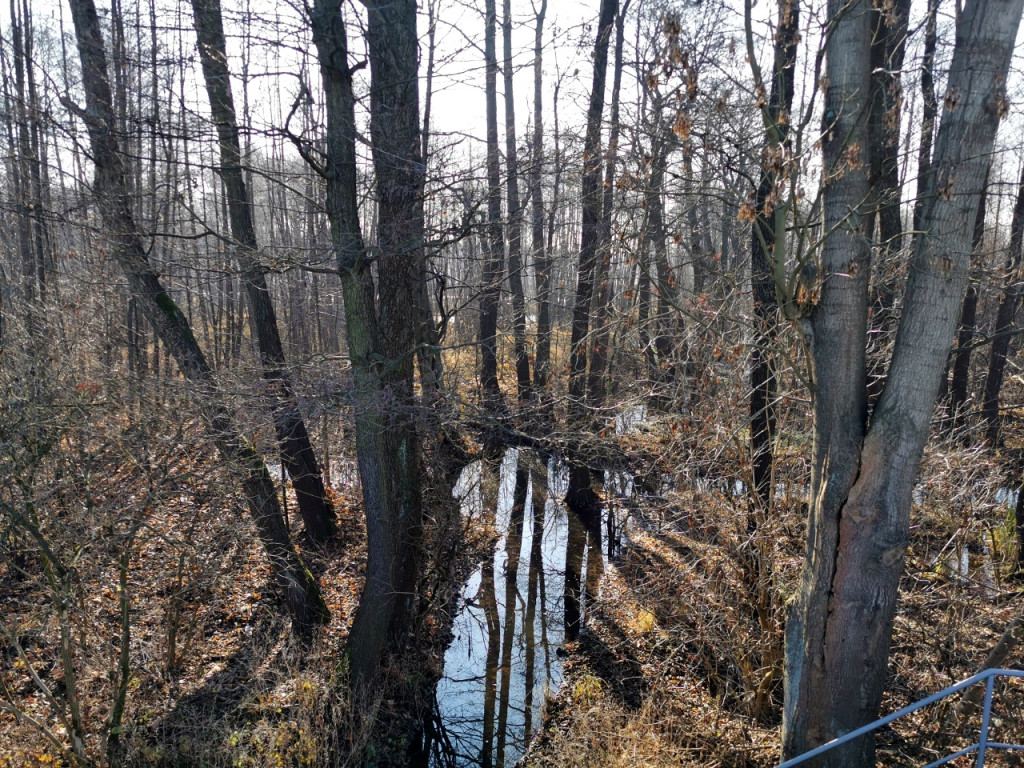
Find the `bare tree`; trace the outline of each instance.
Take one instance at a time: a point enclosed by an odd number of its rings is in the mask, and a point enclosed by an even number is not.
[[[501,198],[497,116],[496,0],[486,0],[485,9],[486,120],[487,148],[486,164],[487,174],[487,211],[486,254],[482,278],[483,282],[480,298],[479,342],[481,346],[480,359],[480,379],[485,406],[492,411],[500,407],[502,400],[498,377],[497,321],[504,250],[504,239],[501,212]]]
[[[790,149],[789,132],[794,91],[794,75],[799,35],[799,4],[793,0],[780,0],[770,91],[763,112],[766,129],[766,139],[759,182],[755,198],[755,212],[750,245],[751,277],[756,336],[751,351],[750,374],[750,445],[753,473],[752,489],[758,504],[763,508],[769,507],[771,496],[778,385],[774,350],[779,319],[775,288],[775,265],[786,257],[783,252],[776,252],[776,245],[784,248],[785,232],[777,233],[777,228],[787,226],[786,211],[777,186],[785,180],[785,166]],[[759,98],[764,99],[763,84],[759,82]]]
[[[130,205],[125,162],[112,127],[116,122],[101,27],[93,0],[70,0],[81,64],[86,104],[84,110],[66,99],[66,104],[87,126],[95,169],[94,192],[104,223],[104,232],[142,310],[175,359],[183,375],[192,382],[207,426],[224,458],[240,473],[248,504],[279,589],[297,631],[307,635],[316,624],[326,621],[328,613],[315,581],[290,541],[274,485],[262,456],[240,432],[214,380],[213,373],[183,313],[165,291],[148,260]]]
[[[1024,169],[1018,185],[1016,201],[1012,215],[1010,241],[1008,246],[1005,281],[997,311],[982,404],[982,417],[985,424],[987,442],[995,448],[999,445],[1001,421],[999,406],[999,400],[1007,361],[1014,337],[1013,327],[1020,300],[1020,274],[1022,250],[1024,243]],[[1024,523],[1019,516],[1018,523]]]
[[[591,307],[601,239],[602,195],[601,133],[607,73],[608,47],[618,7],[618,0],[602,0],[593,58],[594,64],[592,85],[586,119],[581,198],[583,207],[580,252],[570,340],[569,411],[570,418],[579,426],[585,423],[588,358],[588,342]],[[568,498],[583,501],[581,494],[590,494],[590,472],[585,466],[575,466],[572,471]]]
[[[412,366],[416,335],[415,317],[405,311],[415,305],[423,248],[422,169],[418,106],[415,2],[367,2],[371,76],[371,134],[379,195],[378,223],[379,281],[374,285],[370,256],[362,240],[357,202],[354,99],[346,31],[339,0],[319,0],[308,11],[319,61],[327,116],[325,163],[321,170],[327,185],[327,211],[344,294],[347,339],[354,379],[356,446],[367,524],[368,556],[366,579],[349,639],[353,675],[362,686],[374,679],[382,655],[399,644],[409,630],[418,575],[422,522],[419,445],[412,410]]]
[[[884,689],[898,586],[908,539],[912,490],[968,275],[971,232],[999,119],[1005,113],[1005,81],[1024,2],[968,2],[961,13],[934,162],[927,176],[921,215],[921,235],[916,244],[888,377],[868,429],[865,362],[868,259],[864,202],[870,198],[864,117],[869,104],[871,26],[867,3],[830,2],[826,60],[828,72],[823,145],[826,181],[823,196],[825,238],[817,277],[820,294],[801,323],[810,347],[815,423],[806,560],[787,628],[783,753],[789,758],[876,718]],[[866,737],[829,753],[820,765],[872,766],[874,742]]]
[[[504,0],[502,25],[504,58],[503,65],[507,181],[507,197],[508,273],[513,315],[513,353],[516,370],[518,399],[522,401],[530,397],[531,385],[529,363],[526,346],[525,305],[523,286],[523,272],[522,239],[523,217],[519,191],[518,151],[516,143],[513,68],[511,0]]]
[[[220,175],[225,189],[236,256],[240,265],[247,298],[252,329],[257,342],[282,461],[291,477],[307,534],[315,541],[324,542],[336,533],[336,519],[308,433],[292,388],[274,308],[264,273],[258,262],[258,247],[252,215],[252,200],[244,179],[239,134],[231,86],[219,0],[193,0],[192,4],[205,82],[220,146]]]

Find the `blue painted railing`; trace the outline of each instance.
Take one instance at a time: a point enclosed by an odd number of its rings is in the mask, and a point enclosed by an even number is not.
[[[777,768],[792,768],[833,749],[879,729],[898,719],[974,685],[984,682],[986,686],[982,709],[982,719],[978,742],[929,764],[923,768],[935,768],[963,756],[977,753],[976,768],[983,768],[987,749],[999,749],[1024,751],[1024,745],[989,741],[989,730],[995,678],[1024,678],[1024,670],[988,669],[912,704],[805,753],[780,764]]]

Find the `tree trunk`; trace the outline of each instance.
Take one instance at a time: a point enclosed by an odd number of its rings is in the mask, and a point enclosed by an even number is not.
[[[587,340],[597,262],[601,237],[602,198],[601,131],[607,70],[607,56],[609,40],[617,9],[617,0],[602,0],[600,18],[595,45],[593,79],[588,111],[583,157],[584,161],[581,198],[582,204],[582,229],[575,301],[571,328],[569,393],[570,397],[570,412],[577,416],[582,416],[586,392],[586,375],[588,363]]]
[[[923,236],[922,229],[923,217],[926,200],[926,191],[932,163],[932,148],[935,130],[935,123],[938,116],[938,102],[935,91],[934,68],[937,46],[937,26],[938,10],[942,0],[928,0],[925,23],[925,34],[923,55],[921,69],[921,87],[923,104],[917,162],[918,174],[912,226],[915,241]]]
[[[441,335],[435,321],[429,289],[435,278],[425,253],[422,260],[421,273],[416,285],[419,311],[418,324],[417,362],[424,402],[431,405],[437,404],[443,384],[443,362],[440,349]],[[421,155],[425,178],[429,160],[429,150],[431,107],[433,92],[433,81],[436,46],[437,5],[436,0],[431,0],[427,3],[428,21],[428,46],[421,144]]]
[[[620,133],[619,112],[619,100],[623,65],[624,23],[631,0],[624,0],[617,14],[615,25],[616,30],[610,115],[610,124],[606,166],[603,190],[601,231],[596,280],[597,288],[592,309],[595,323],[594,341],[591,347],[590,369],[587,387],[590,408],[599,408],[604,404],[609,361],[609,345],[611,313],[613,294],[610,276],[612,249],[612,225],[618,138]]]
[[[752,291],[755,320],[755,335],[750,364],[750,441],[754,498],[760,508],[767,509],[771,501],[776,416],[775,407],[778,386],[774,350],[777,335],[778,311],[774,278],[774,258],[785,259],[785,254],[774,254],[776,240],[784,243],[785,231],[777,238],[775,208],[778,202],[780,180],[785,181],[783,163],[789,143],[788,136],[794,89],[794,73],[799,35],[798,3],[794,0],[780,0],[770,96],[764,116],[767,139],[755,201],[755,219],[752,229],[750,256]],[[780,223],[784,228],[787,223],[784,218]]]
[[[532,215],[531,221],[532,247],[538,309],[533,384],[542,399],[546,399],[545,391],[547,386],[550,363],[550,257],[545,247],[542,179],[544,160],[543,133],[543,79],[542,75],[543,29],[548,0],[542,0],[536,19],[534,50],[534,120],[532,142],[532,166],[530,176]]]
[[[857,212],[868,194],[865,164],[846,149],[862,139],[869,80],[870,21],[866,1],[851,5],[835,0],[829,4],[831,29],[827,50],[829,82],[824,145],[827,180],[824,198],[826,240],[822,254],[821,294],[805,325],[811,349],[816,424],[807,555],[787,629],[783,753],[788,759],[875,719],[884,689],[897,592],[908,538],[912,491],[942,370],[951,345],[959,302],[967,280],[971,232],[1004,99],[1005,82],[1024,0],[968,2],[960,18],[950,74],[947,100],[922,207],[923,236],[916,243],[889,375],[869,429],[865,433],[864,344],[867,308],[865,217]],[[865,737],[822,758],[816,765],[873,766],[874,740]]]
[[[1011,224],[1011,235],[1008,251],[1005,281],[997,312],[982,405],[982,418],[985,424],[986,438],[990,446],[998,448],[1001,419],[999,411],[999,401],[1006,365],[1014,335],[1013,327],[1020,300],[1020,272],[1022,249],[1024,238],[1024,166],[1022,172]]]
[[[82,68],[86,108],[72,108],[87,125],[95,168],[94,191],[114,255],[121,266],[142,309],[177,362],[182,374],[193,383],[208,427],[222,455],[241,474],[244,491],[278,587],[287,604],[295,629],[307,635],[316,624],[327,621],[327,609],[313,578],[289,540],[273,482],[261,455],[241,434],[213,378],[213,374],[181,310],[166,293],[150,265],[130,208],[124,163],[115,134],[110,130],[115,121],[101,28],[93,0],[71,0],[71,7]]]
[[[422,471],[415,417],[413,354],[417,344],[416,316],[410,317],[407,308],[416,306],[416,292],[424,259],[424,222],[423,195],[425,180],[419,129],[418,48],[415,0],[367,0],[368,24],[367,35],[371,73],[371,145],[378,192],[378,310],[383,354],[388,363],[382,374],[383,384],[396,403],[396,413],[390,427],[390,438],[396,442],[396,481],[401,501],[394,524],[398,526],[401,543],[397,609],[390,628],[395,636],[408,632],[419,569],[422,520],[420,485]]]
[[[957,335],[956,350],[953,355],[952,378],[950,386],[950,408],[952,415],[951,427],[955,430],[964,427],[966,419],[971,353],[971,346],[975,336],[978,295],[978,274],[984,263],[982,251],[983,246],[986,211],[986,197],[983,191],[977,210],[972,239],[972,270],[975,274],[975,278],[969,280],[961,305],[959,327]],[[988,175],[986,170],[986,187]]]
[[[508,274],[513,316],[513,354],[515,362],[517,382],[517,396],[520,401],[528,400],[531,395],[530,369],[526,346],[525,305],[523,286],[522,228],[523,220],[519,191],[519,177],[516,139],[513,77],[511,0],[503,0],[503,38],[504,58],[503,62],[507,185]]]
[[[18,212],[17,238],[21,267],[21,296],[24,302],[25,327],[33,348],[38,330],[39,315],[37,306],[42,297],[38,279],[35,246],[30,173],[31,146],[26,91],[26,69],[31,65],[26,59],[24,21],[15,2],[11,0],[10,8],[12,20],[11,32],[13,45],[12,53],[14,74],[15,95],[13,99],[7,98],[8,105],[14,105],[13,125],[16,129],[16,145],[12,134],[9,141],[10,149],[13,158],[11,163],[13,196]],[[8,86],[5,80],[5,91]]]
[[[571,328],[569,385],[569,418],[578,427],[583,427],[586,415],[589,320],[601,237],[602,193],[601,134],[609,41],[618,5],[618,0],[602,0],[600,18],[595,45],[593,79],[587,115],[587,124],[583,154],[582,203],[582,224],[577,285]],[[572,506],[586,506],[591,490],[589,468],[577,464],[571,470],[567,499]]]
[[[251,328],[256,339],[282,460],[291,478],[307,534],[313,541],[324,542],[336,533],[337,522],[308,433],[292,388],[274,310],[264,272],[257,260],[258,247],[252,213],[252,201],[244,180],[239,135],[227,61],[220,0],[192,0],[201,61],[213,119],[218,133],[220,148],[220,174],[226,195],[232,236],[248,302]]]
[[[895,319],[894,312],[897,295],[895,283],[902,246],[901,187],[899,175],[900,119],[902,104],[901,75],[904,60],[908,28],[910,0],[895,0],[890,4],[876,5],[873,38],[871,49],[872,87],[872,102],[868,128],[873,204],[877,209],[878,227],[873,268],[867,386],[870,406],[876,402],[884,383],[885,354],[889,347]],[[875,215],[871,215],[869,226],[873,232]]]
[[[383,653],[399,644],[408,631],[418,572],[421,517],[419,489],[419,447],[412,415],[412,361],[416,326],[403,310],[413,305],[422,256],[422,174],[416,88],[415,8],[413,2],[368,3],[368,33],[371,69],[371,130],[379,196],[379,286],[374,285],[370,261],[360,232],[357,190],[354,101],[345,27],[341,14],[341,0],[317,0],[310,17],[324,87],[327,122],[324,175],[327,185],[327,212],[343,290],[348,345],[354,380],[356,448],[367,523],[368,556],[366,579],[349,640],[352,673],[358,685],[365,686],[374,678]],[[374,299],[379,289],[379,312]]]
[[[650,239],[654,262],[658,302],[654,325],[653,347],[656,354],[657,369],[654,379],[663,386],[675,379],[675,361],[673,355],[672,315],[677,311],[674,283],[669,271],[667,239],[667,230],[665,222],[665,196],[664,181],[667,169],[670,140],[663,134],[655,138],[656,147],[652,151],[652,166],[647,199],[649,221],[647,235]]]
[[[497,79],[496,38],[496,0],[486,0],[485,39],[486,83],[486,137],[487,145],[486,168],[488,189],[487,200],[487,249],[482,276],[483,284],[480,296],[480,312],[479,339],[481,347],[481,359],[480,377],[485,408],[493,412],[501,408],[502,400],[498,376],[497,326],[501,279],[504,256],[504,238],[501,217],[501,197],[498,140],[496,83]]]

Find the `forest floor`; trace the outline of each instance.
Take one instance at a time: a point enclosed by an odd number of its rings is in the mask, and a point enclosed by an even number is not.
[[[156,439],[147,437],[129,450],[119,425],[112,439],[66,432],[62,453],[77,470],[67,475],[48,465],[33,484],[39,535],[69,575],[68,581],[48,581],[45,558],[14,531],[3,531],[2,549],[11,556],[0,558],[0,768],[83,765],[246,767],[326,765],[351,766],[400,764],[420,723],[411,721],[409,701],[434,689],[449,629],[433,610],[425,612],[402,668],[387,668],[387,684],[352,706],[344,650],[362,586],[366,552],[362,504],[352,468],[342,467],[332,493],[342,535],[324,548],[306,542],[291,498],[291,519],[304,561],[318,579],[332,618],[309,645],[296,640],[275,598],[266,560],[235,484],[198,429]],[[464,557],[443,577],[458,590],[465,570],[491,542],[488,531],[466,531]],[[121,726],[110,729],[121,680],[120,655],[124,610],[130,619],[129,664]],[[74,660],[70,674],[63,668],[61,648],[65,629]],[[70,746],[73,732],[81,734],[85,760],[76,759]]]
[[[607,569],[579,642],[571,645],[561,689],[549,705],[545,725],[521,763],[528,768],[575,766],[719,766],[765,768],[778,764],[781,709],[782,634],[786,602],[793,593],[803,554],[804,514],[800,500],[779,494],[768,521],[762,519],[756,533],[746,533],[747,501],[731,481],[715,489],[679,490],[639,501],[631,512],[626,553]],[[1012,576],[1012,513],[1003,505],[980,499],[984,486],[950,488],[960,468],[973,483],[984,464],[977,455],[952,456],[937,449],[927,455],[921,476],[934,478],[919,488],[890,659],[890,680],[881,713],[886,714],[974,674],[1012,620],[1024,611],[1021,578]],[[920,766],[977,741],[979,719],[951,720],[958,696],[884,728],[878,739],[880,765]],[[1024,743],[1024,684],[1009,682],[996,706],[993,739]],[[1020,668],[1024,652],[1019,646],[1004,665]],[[989,765],[1011,765],[1012,755],[989,759]],[[964,757],[952,765],[974,765]],[[669,433],[663,425],[647,431]]]
[[[364,705],[351,707],[342,652],[361,588],[366,549],[361,506],[354,479],[334,483],[342,537],[325,550],[303,545],[303,555],[321,583],[332,618],[309,648],[293,640],[269,589],[267,567],[232,481],[194,425],[156,439],[151,424],[128,427],[112,417],[100,428],[61,427],[61,456],[24,483],[41,521],[36,533],[62,558],[71,577],[49,581],[37,548],[20,546],[12,531],[2,533],[7,556],[0,563],[0,768],[72,765],[69,733],[82,733],[85,753],[99,765],[112,753],[126,766],[320,766],[329,754],[334,765],[400,765],[418,726],[405,704],[437,681],[449,631],[441,613],[428,614],[414,632],[415,647],[401,668],[388,669],[389,685]],[[580,640],[570,646],[564,682],[547,710],[546,725],[523,761],[526,766],[772,766],[778,753],[783,617],[802,559],[804,514],[801,472],[750,534],[747,503],[732,479],[714,472],[741,463],[724,448],[732,438],[714,440],[712,415],[702,424],[654,415],[635,433],[614,438],[618,452],[646,470],[646,495],[619,501],[630,509],[629,548],[608,569]],[[925,457],[895,631],[886,713],[972,674],[1024,604],[1020,582],[1009,577],[1014,548],[1012,516],[996,498],[1001,479],[992,456],[939,444]],[[880,740],[887,765],[921,765],[965,741],[972,725],[947,729],[944,709],[933,708],[884,732]],[[467,529],[464,557],[435,579],[458,591],[469,565],[488,555],[494,531]],[[997,711],[998,738],[1021,741],[1022,685],[1008,686]],[[112,708],[121,680],[119,650],[125,609],[130,616],[129,665],[123,722],[109,738]],[[696,474],[695,436],[716,459]],[[76,658],[70,675],[61,666],[62,631]],[[1008,664],[1020,666],[1020,648]]]

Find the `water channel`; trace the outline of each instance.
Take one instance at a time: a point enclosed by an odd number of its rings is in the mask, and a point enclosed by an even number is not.
[[[587,607],[595,594],[609,557],[615,555],[622,542],[616,526],[617,512],[605,510],[585,521],[561,502],[568,488],[568,467],[554,460],[545,463],[529,453],[509,448],[497,468],[477,462],[467,467],[455,489],[465,516],[491,518],[499,538],[493,554],[478,567],[464,585],[453,627],[453,640],[445,655],[444,672],[436,690],[436,710],[426,732],[430,756],[428,765],[434,768],[477,766],[492,768],[511,765],[520,758],[541,722],[545,703],[561,684],[565,644],[577,639],[584,626]]]
[[[636,491],[630,472],[604,473],[604,508],[581,516],[564,505],[569,477],[568,466],[553,459],[545,462],[526,450],[508,449],[499,463],[475,462],[465,468],[454,490],[465,518],[492,524],[498,538],[492,555],[476,568],[463,587],[441,678],[436,688],[435,709],[425,726],[421,768],[500,768],[515,764],[542,723],[546,701],[556,693],[562,678],[565,647],[585,631],[587,607],[595,596],[604,570],[627,544],[627,502]],[[746,493],[745,485],[736,479],[692,480],[692,487],[736,497]],[[615,422],[619,434],[634,428],[646,419],[646,409],[628,409]],[[807,498],[807,486],[778,486],[777,496]],[[957,550],[953,571],[966,577],[969,565]],[[994,501],[1003,507],[1017,500],[1002,488]],[[676,484],[673,478],[664,477],[662,491]]]

